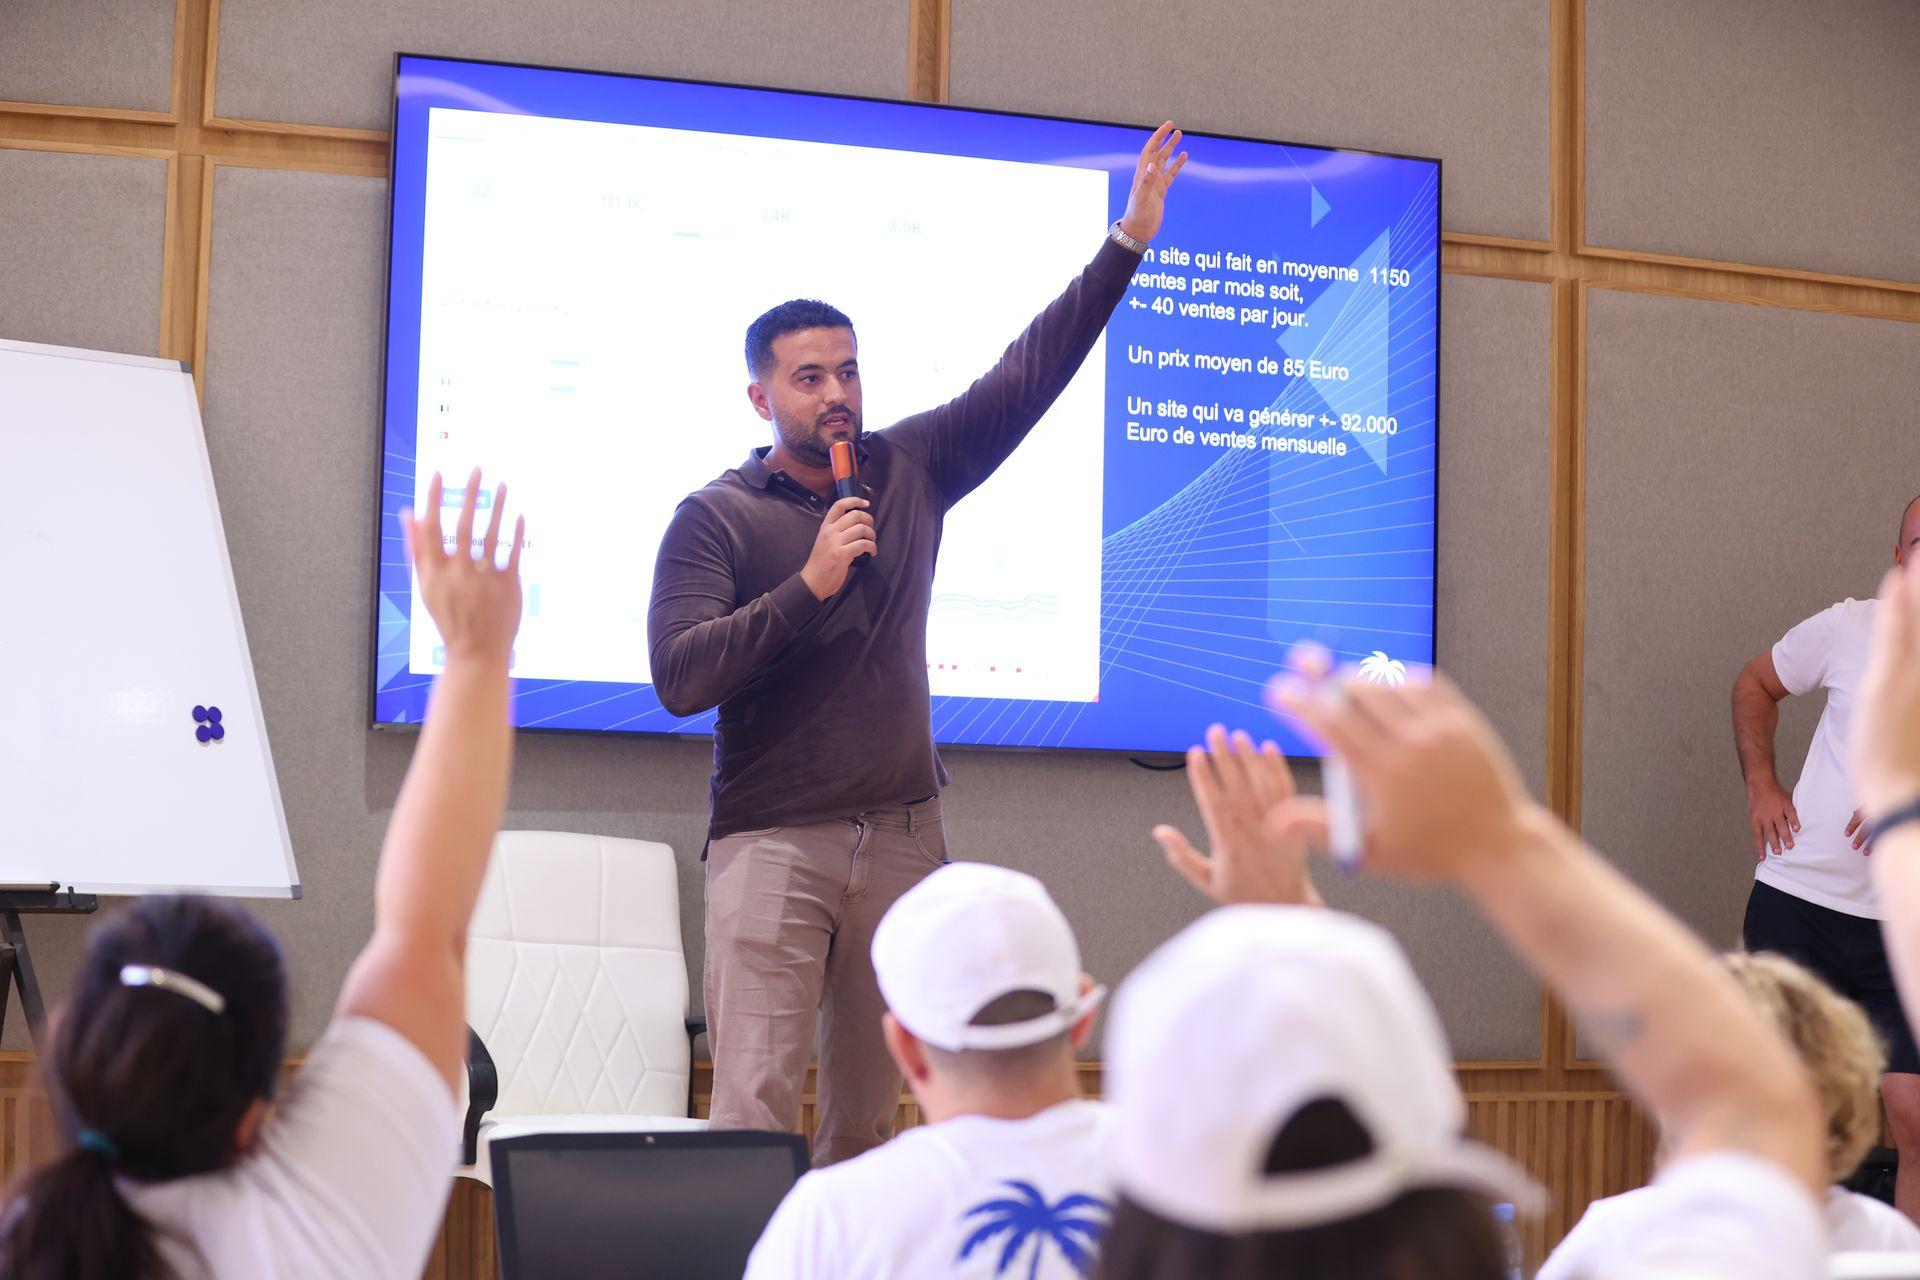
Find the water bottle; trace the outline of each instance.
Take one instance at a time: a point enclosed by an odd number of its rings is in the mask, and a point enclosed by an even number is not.
[[[1506,1246],[1507,1264],[1506,1275],[1508,1280],[1525,1280],[1522,1242],[1515,1220],[1515,1205],[1502,1202],[1493,1205],[1493,1213]]]

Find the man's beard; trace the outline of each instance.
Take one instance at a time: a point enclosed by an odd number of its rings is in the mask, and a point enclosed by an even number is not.
[[[845,413],[849,420],[849,439],[857,446],[862,433],[861,417],[857,412],[847,407],[824,414],[807,424],[796,423],[777,414],[774,419],[776,431],[787,452],[799,460],[811,466],[825,469],[831,465],[830,441],[822,440],[819,425],[820,419],[836,413]]]

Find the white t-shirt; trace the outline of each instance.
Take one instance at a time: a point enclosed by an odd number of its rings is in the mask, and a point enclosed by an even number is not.
[[[1874,1198],[1836,1186],[1829,1189],[1824,1211],[1828,1243],[1833,1251],[1920,1252],[1920,1228],[1899,1211]],[[1582,1274],[1578,1268],[1588,1258],[1620,1248],[1622,1232],[1631,1230],[1640,1201],[1653,1193],[1651,1188],[1643,1188],[1594,1202],[1537,1274],[1534,1280],[1574,1280]]]
[[[1808,1190],[1774,1163],[1743,1152],[1716,1152],[1685,1159],[1666,1169],[1650,1186],[1594,1203],[1537,1272],[1534,1280],[1791,1280],[1814,1280],[1825,1275],[1829,1226],[1837,1217],[1831,1196],[1824,1219]],[[1881,1240],[1891,1231],[1885,1222],[1850,1205],[1836,1212],[1850,1224],[1871,1221],[1861,1232]],[[1862,1200],[1837,1189],[1833,1194]],[[1900,1215],[1872,1201],[1887,1214]]]
[[[382,1022],[358,1017],[336,1020],[311,1053],[264,1126],[256,1148],[227,1170],[163,1182],[118,1184],[130,1204],[157,1227],[194,1247],[163,1241],[162,1254],[182,1277],[277,1279],[418,1280],[440,1227],[460,1138],[459,1108],[443,1077],[413,1043]]]
[[[1031,1276],[1043,1280],[1080,1280],[1112,1213],[1112,1185],[1108,1171],[1109,1111],[1100,1101],[1076,1100],[1057,1105],[1022,1121],[969,1116],[910,1130],[871,1152],[802,1177],[778,1209],[750,1258],[746,1280],[890,1280],[895,1278]]]
[[[1794,847],[1783,854],[1772,853],[1755,869],[1758,881],[1826,908],[1856,916],[1878,919],[1881,914],[1864,851],[1856,851],[1845,831],[1856,806],[1847,763],[1851,711],[1855,693],[1867,664],[1877,601],[1848,598],[1797,624],[1773,646],[1772,657],[1782,685],[1795,696],[1823,687],[1828,697],[1792,797],[1802,828],[1793,834]]]

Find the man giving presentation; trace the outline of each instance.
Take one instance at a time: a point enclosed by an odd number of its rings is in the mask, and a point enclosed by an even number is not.
[[[669,712],[686,717],[717,706],[706,877],[704,998],[714,1065],[713,1127],[787,1130],[795,1127],[818,1015],[820,1030],[816,1164],[835,1163],[882,1143],[890,1134],[902,1082],[882,1040],[882,1001],[869,958],[873,930],[895,899],[948,859],[938,794],[948,778],[932,743],[925,641],[932,581],[946,511],[995,472],[1069,383],[1118,304],[1161,222],[1167,189],[1187,159],[1171,121],[1154,131],[1138,159],[1126,209],[1083,272],[1009,346],[997,364],[953,400],[867,435],[853,322],[822,301],[786,301],[755,320],[745,335],[751,404],[773,427],[773,443],[682,501],[660,546],[649,617],[651,663],[656,692]],[[851,445],[858,463],[857,496],[836,497],[831,452],[838,441]]]

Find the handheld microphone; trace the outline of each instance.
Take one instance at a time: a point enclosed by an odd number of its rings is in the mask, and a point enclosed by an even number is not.
[[[830,452],[833,481],[833,494],[836,502],[845,498],[864,497],[858,477],[856,456],[852,442],[837,439],[831,444]],[[851,563],[856,568],[871,560],[871,554],[863,553]]]
[[[847,498],[862,496],[858,479],[856,458],[852,444],[844,440],[835,440],[830,449],[834,497],[836,501]]]

